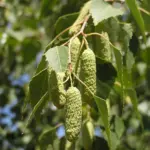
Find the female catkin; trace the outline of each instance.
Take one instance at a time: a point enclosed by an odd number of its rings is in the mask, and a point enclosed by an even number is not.
[[[99,41],[98,38],[96,42],[97,42],[97,46],[99,50],[97,52],[96,50],[96,55],[101,59],[104,61],[111,62],[112,56],[111,49],[109,41],[109,37],[107,32],[102,32],[102,38],[101,36]]]
[[[75,34],[79,32],[81,28],[81,24],[79,24],[83,21],[84,21],[85,18],[88,14],[90,9],[91,3],[91,1],[89,1],[86,3],[85,4],[81,10],[79,15],[75,22],[74,23],[69,31],[69,33],[72,34],[70,35]]]
[[[81,85],[81,92],[83,101],[84,101],[91,105],[92,103],[93,105],[93,94],[92,96],[91,91],[94,95],[96,92],[96,61],[94,52],[90,49],[87,49],[82,53],[81,58],[81,63],[80,67],[81,65],[80,72],[80,79],[84,82],[87,87],[86,87],[83,85]]]
[[[82,119],[82,104],[80,91],[75,87],[71,87],[67,90],[66,94],[66,98],[65,113],[65,123],[66,137],[68,141],[74,141],[76,139],[80,132]]]
[[[72,68],[75,69],[75,67],[79,53],[81,43],[78,37],[77,37],[73,39],[71,45],[70,44],[71,54],[71,58]]]
[[[62,108],[66,102],[66,92],[65,92],[63,83],[64,73],[57,73],[53,70],[52,69],[51,74],[49,78],[49,92],[50,98],[53,102],[54,105],[58,108]]]

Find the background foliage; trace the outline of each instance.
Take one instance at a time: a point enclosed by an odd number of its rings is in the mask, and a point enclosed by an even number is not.
[[[7,150],[57,149],[65,150],[64,126],[61,124],[64,120],[61,110],[56,110],[52,103],[47,101],[48,97],[46,92],[47,88],[47,72],[45,68],[45,59],[44,55],[40,63],[42,54],[45,50],[47,44],[58,34],[63,30],[72,24],[77,16],[77,13],[87,0],[2,0],[0,3],[0,90],[0,149]],[[126,150],[148,150],[150,146],[150,90],[150,39],[149,35],[150,29],[150,4],[149,0],[126,0],[127,3],[113,0],[106,3],[100,0],[93,0],[91,11],[95,26],[94,29],[92,21],[89,22],[85,32],[107,32],[110,40],[116,47],[113,46],[116,62],[102,61],[102,58],[97,57],[98,96],[101,97],[102,101],[96,97],[96,102],[103,107],[91,110],[92,117],[94,121],[95,129],[95,137],[93,145],[93,150],[108,149],[106,134],[104,128],[106,128],[107,120],[104,107],[106,103],[103,99],[108,99],[109,105],[110,119],[111,138],[113,144],[111,149]],[[59,45],[69,39],[68,35],[64,34],[52,45],[58,45],[57,50],[62,49]],[[88,38],[93,43],[93,50],[99,49],[98,44],[100,39],[98,37]],[[36,111],[35,116],[31,122],[26,128],[26,124],[29,123],[28,117],[35,114],[30,111]],[[76,149],[83,149],[82,144],[79,139],[75,145]],[[29,97],[32,99],[30,106],[27,102],[27,107],[23,111],[23,105],[28,101]],[[28,83],[32,79],[29,88],[32,89],[28,95]],[[47,51],[46,57],[50,57],[52,52]],[[124,92],[124,101],[122,104],[122,92]],[[102,115],[99,116],[98,109],[100,109]],[[141,127],[141,121],[143,124],[143,130]],[[122,8],[119,12],[117,8]],[[28,97],[25,100],[26,94]],[[105,122],[103,118],[106,118]]]

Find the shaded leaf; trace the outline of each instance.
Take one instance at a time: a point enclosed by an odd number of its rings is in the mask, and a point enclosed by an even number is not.
[[[30,102],[33,108],[45,93],[47,91],[48,87],[48,76],[47,69],[44,70],[40,72],[41,73],[35,75],[32,79],[29,84],[29,93],[30,97],[29,95]]]
[[[38,65],[37,69],[36,70],[36,74],[37,74],[47,68],[47,63],[45,55],[43,55],[41,60],[39,64]]]
[[[45,105],[48,100],[49,100],[48,93],[49,92],[46,92],[34,107],[33,110],[30,115],[27,121],[26,126],[27,127],[30,123],[34,116],[35,115],[37,115],[37,111],[38,113],[39,114]],[[38,116],[36,116],[36,118],[40,117]]]
[[[111,149],[111,145],[110,130],[109,117],[107,105],[105,100],[99,97],[95,96],[94,97],[95,101],[97,105],[99,111],[102,118],[102,120],[104,124],[106,131],[107,136],[108,138],[108,142]]]
[[[123,52],[125,52],[126,53],[129,48],[129,43],[131,38],[133,34],[133,29],[132,25],[128,23],[124,23],[124,24],[121,23],[115,18],[112,17],[108,19],[103,21],[100,23],[95,27],[96,29],[95,31],[99,33],[106,32],[108,33],[109,38],[110,42],[114,44],[117,48]],[[96,40],[98,40],[98,37],[96,37]]]
[[[93,0],[92,2],[90,11],[92,15],[92,17],[94,21],[94,25],[96,26],[97,24],[105,19],[107,19],[111,17],[115,17],[116,16],[124,14],[122,13],[124,12],[120,9],[113,8],[112,6],[106,3],[102,0]]]
[[[55,28],[56,34],[60,34],[59,33],[67,28],[73,24],[76,19],[78,15],[78,13],[71,13],[73,14],[69,14],[59,17],[55,24]]]
[[[123,87],[123,57],[120,51],[115,47],[113,47],[115,58],[116,62],[115,66],[116,64],[116,67],[118,74],[119,79]]]
[[[47,60],[49,65],[57,72],[63,72],[67,69],[68,61],[68,47],[62,46],[57,46],[55,47],[54,47],[50,49],[45,53],[46,59]]]
[[[140,115],[138,109],[138,100],[137,95],[135,90],[130,88],[131,89],[127,88],[129,89],[125,89],[125,94],[126,98],[130,99],[133,105],[133,107],[135,111],[138,118],[140,119]]]
[[[49,145],[53,145],[54,140],[56,136],[56,127],[52,128],[53,127],[49,127],[45,129],[44,130],[40,136],[39,139],[40,149],[42,150],[46,150]]]

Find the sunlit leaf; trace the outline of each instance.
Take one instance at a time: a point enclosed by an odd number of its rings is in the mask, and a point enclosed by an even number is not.
[[[92,17],[94,21],[94,25],[96,26],[97,24],[105,19],[109,19],[107,18],[118,16],[123,14],[123,11],[121,9],[117,9],[108,4],[102,0],[92,0],[91,8],[90,11],[92,15]]]
[[[57,46],[55,47],[54,47],[50,49],[45,53],[46,59],[49,65],[57,72],[62,72],[66,70],[67,69],[68,61],[68,47],[62,46]]]

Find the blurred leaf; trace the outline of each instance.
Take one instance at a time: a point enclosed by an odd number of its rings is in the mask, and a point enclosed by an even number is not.
[[[140,111],[140,113],[149,117],[150,117],[150,102],[146,101],[141,102],[138,106],[138,110]]]
[[[36,36],[37,34],[38,33],[32,30],[27,29],[19,31],[15,31],[10,29],[8,30],[7,31],[8,35],[9,35],[15,39],[20,42],[23,42],[24,39],[30,37]]]
[[[150,23],[150,6],[149,8],[150,4],[150,1],[148,0],[143,0],[140,6],[142,8],[140,8],[142,16],[143,17],[146,30],[146,31],[150,32],[150,25],[149,27]]]
[[[120,117],[116,116],[115,119],[115,131],[119,139],[120,139],[123,134],[123,133],[125,129],[124,123],[122,119]]]
[[[105,130],[106,128],[106,133],[108,138],[108,142],[111,149],[111,136],[110,138],[111,134],[110,136],[110,130],[109,117],[107,105],[105,100],[99,97],[95,96],[94,97],[95,101],[97,105],[99,111],[102,118],[102,120],[104,124]]]
[[[92,17],[94,21],[94,25],[96,26],[97,24],[105,19],[107,19],[111,17],[115,17],[116,16],[124,14],[122,13],[124,12],[120,9],[113,8],[112,6],[106,3],[102,0],[93,0],[92,2],[90,11],[92,15]]]
[[[51,67],[57,72],[62,72],[66,71],[68,63],[68,47],[62,46],[58,46],[54,47],[50,49],[45,53],[46,59]]]
[[[23,43],[22,44],[22,52],[21,50],[22,53],[24,64],[28,64],[33,60],[34,60],[37,54],[41,49],[41,45],[39,41],[37,41],[34,37],[33,39],[29,38],[28,39],[24,39]]]
[[[126,2],[131,11],[131,12],[139,27],[142,33],[144,38],[145,38],[145,34],[144,31],[145,33],[145,28],[144,21],[139,10],[137,5],[136,0],[126,0]]]
[[[116,150],[116,149],[118,146],[120,142],[120,140],[117,136],[116,133],[112,132],[111,133],[111,139],[112,145],[111,143],[112,147],[112,150]]]
[[[40,17],[42,18],[43,17],[47,17],[51,12],[52,14],[52,11],[57,1],[58,0],[42,0],[41,4]]]
[[[128,50],[127,52],[126,59],[126,65],[129,72],[131,72],[131,70],[135,62],[135,60],[132,52]]]
[[[141,118],[140,114],[138,110],[138,99],[136,93],[137,92],[133,89],[125,89],[125,96],[129,98],[131,101],[133,105],[133,107],[138,118],[139,120]]]

